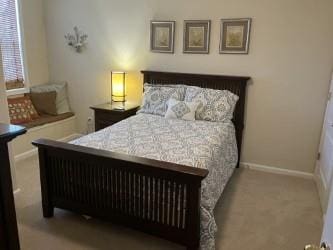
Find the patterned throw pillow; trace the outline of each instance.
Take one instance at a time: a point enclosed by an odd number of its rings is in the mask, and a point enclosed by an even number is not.
[[[148,84],[144,84],[144,92],[143,101],[140,109],[137,113],[145,113],[158,115],[163,116],[165,115],[167,108],[167,104],[169,99],[172,98],[178,100],[184,100],[185,92],[186,89],[183,87],[167,87],[159,85],[156,86]]]
[[[219,90],[203,88],[192,86],[187,88],[185,97],[185,101],[190,102],[198,102],[199,106],[196,112],[196,120],[216,121],[220,121],[231,120],[233,117],[233,113],[237,102],[239,98],[238,96],[234,94],[227,90]]]
[[[25,123],[30,122],[34,119],[38,118],[39,116],[30,99],[27,95],[23,97],[13,98],[9,98],[8,100],[8,104],[10,120],[12,124],[21,124]]]
[[[168,108],[165,115],[165,118],[170,119],[178,119],[194,121],[195,119],[195,112],[197,109],[199,105],[199,103],[195,102],[191,102],[179,101],[174,99],[170,99],[168,102]]]

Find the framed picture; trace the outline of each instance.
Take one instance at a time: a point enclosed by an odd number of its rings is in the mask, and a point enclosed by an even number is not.
[[[210,29],[211,21],[209,20],[185,20],[184,23],[184,32],[183,51],[184,53],[201,54],[208,54],[209,52],[210,34]]]
[[[169,53],[174,53],[174,39],[175,25],[175,21],[151,21],[150,42],[150,48],[152,52]]]
[[[220,54],[248,54],[249,49],[249,45],[251,25],[251,18],[245,18],[243,19],[222,19],[221,22],[220,45]]]

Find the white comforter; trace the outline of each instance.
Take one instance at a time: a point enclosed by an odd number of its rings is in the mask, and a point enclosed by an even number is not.
[[[138,114],[105,129],[83,137],[71,142],[73,144],[143,157],[201,168],[208,169],[210,174],[202,182],[201,213],[201,240],[200,244],[202,250],[211,250],[215,249],[215,234],[217,230],[213,210],[224,188],[232,174],[237,162],[237,150],[234,127],[231,121],[227,122],[187,121],[176,119],[165,119],[164,117],[147,114]]]

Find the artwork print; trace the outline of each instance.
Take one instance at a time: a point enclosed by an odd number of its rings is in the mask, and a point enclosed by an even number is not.
[[[220,54],[248,54],[249,46],[250,33],[251,23],[251,19],[247,18],[248,19],[222,19],[221,21]]]
[[[210,20],[187,20],[189,21],[184,21],[184,39],[183,52],[186,53],[198,54],[209,53],[209,49],[210,29]]]
[[[167,53],[173,53],[174,51],[174,34],[175,22],[173,21],[151,21],[150,36],[150,48],[152,52]]]

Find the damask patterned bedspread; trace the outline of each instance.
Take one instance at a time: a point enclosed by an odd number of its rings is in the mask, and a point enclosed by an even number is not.
[[[237,150],[234,126],[231,121],[227,122],[187,121],[176,119],[166,119],[160,116],[147,114],[138,114],[105,129],[82,137],[71,142],[73,144],[143,157],[195,167],[208,169],[209,173],[202,183],[201,212],[201,250],[211,250],[215,249],[215,234],[217,230],[213,210],[224,188],[232,174],[237,162]]]

